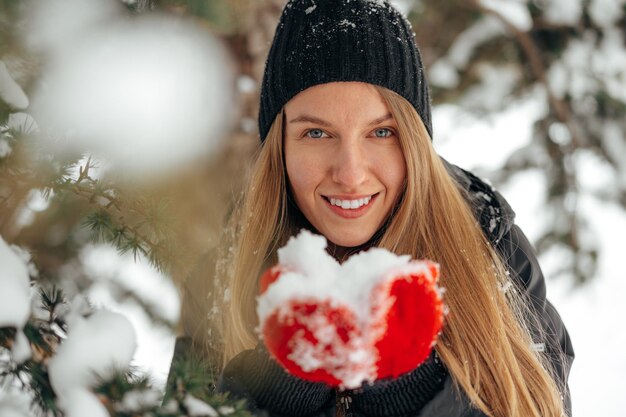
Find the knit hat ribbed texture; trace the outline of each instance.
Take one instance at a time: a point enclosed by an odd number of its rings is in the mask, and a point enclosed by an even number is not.
[[[340,81],[359,81],[381,86],[395,92],[410,102],[417,111],[432,138],[430,98],[420,54],[410,24],[403,15],[385,0],[289,0],[283,10],[267,60],[262,84],[259,117],[259,126],[261,141],[265,139],[276,116],[288,101],[303,90],[318,84]]]

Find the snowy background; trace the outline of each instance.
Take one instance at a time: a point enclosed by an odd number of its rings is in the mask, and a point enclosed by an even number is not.
[[[557,269],[561,260],[557,252],[539,259],[547,279],[548,298],[556,307],[568,328],[576,355],[570,378],[574,417],[620,417],[624,415],[623,391],[626,386],[624,379],[626,372],[626,335],[618,325],[626,316],[626,304],[622,301],[626,288],[626,266],[622,260],[626,233],[626,214],[623,208],[599,202],[592,197],[583,196],[579,202],[581,210],[587,212],[601,250],[597,275],[589,284],[579,288],[572,288],[571,281],[550,279],[552,271]],[[513,151],[530,141],[531,125],[539,104],[532,101],[498,116],[488,123],[475,121],[458,124],[457,120],[465,118],[450,107],[435,110],[434,126],[436,138],[435,145],[441,155],[464,168],[496,168]],[[508,186],[499,190],[508,200],[517,215],[516,220],[532,242],[550,221],[543,209],[543,175],[532,171],[519,174]],[[582,176],[591,188],[603,180],[603,166],[588,163]]]

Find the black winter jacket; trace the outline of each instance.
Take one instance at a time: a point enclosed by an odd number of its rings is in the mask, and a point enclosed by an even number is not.
[[[343,415],[370,417],[484,417],[483,413],[472,407],[464,393],[455,386],[451,377],[434,352],[427,360],[415,370],[393,381],[379,381],[358,390],[339,393],[323,384],[308,382],[289,375],[271,358],[260,343],[255,349],[242,352],[229,363],[218,380],[218,391],[229,392],[236,397],[247,399],[250,411],[259,416],[280,417],[317,417]],[[470,201],[485,234],[506,262],[514,282],[527,296],[538,315],[544,340],[534,337],[537,346],[546,350],[557,372],[557,379],[566,394],[564,400],[568,415],[571,415],[569,392],[567,381],[574,354],[568,333],[558,313],[546,299],[545,281],[532,247],[520,229],[514,223],[514,213],[502,196],[474,175],[444,161],[451,175],[455,179]]]

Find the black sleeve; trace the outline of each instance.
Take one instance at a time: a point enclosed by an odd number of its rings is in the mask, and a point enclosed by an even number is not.
[[[557,382],[564,395],[564,402],[567,415],[571,417],[571,402],[569,388],[567,382],[572,363],[575,355],[569,335],[560,316],[554,307],[546,298],[546,289],[545,280],[532,246],[525,235],[518,226],[513,225],[500,241],[497,247],[505,262],[510,269],[513,281],[526,296],[537,318],[535,326],[531,322],[531,332],[538,349],[544,349],[554,369]]]
[[[334,416],[335,391],[325,384],[308,382],[288,374],[280,365],[270,358],[263,346],[259,344],[256,349],[243,351],[227,365],[218,382],[218,391],[229,392],[235,397],[247,400],[249,410],[257,416],[279,417],[296,416],[323,417]],[[448,374],[446,368],[433,351],[427,360],[414,370],[397,378],[377,381],[372,384],[366,384],[358,390],[348,391],[352,400],[354,409],[358,409],[368,415],[414,415],[442,389]]]
[[[217,385],[218,392],[229,392],[231,396],[247,400],[249,411],[258,416],[277,417],[306,416],[315,417],[327,415],[326,409],[333,405],[334,397],[334,390],[325,384],[306,381],[289,374],[269,355],[263,344],[259,343],[255,349],[247,350],[240,353],[229,362],[220,376]]]

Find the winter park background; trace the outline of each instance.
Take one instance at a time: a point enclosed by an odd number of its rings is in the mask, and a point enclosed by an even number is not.
[[[0,1],[0,324],[0,417],[31,416],[40,408],[63,411],[67,416],[115,415],[130,410],[156,410],[169,368],[180,305],[176,288],[204,252],[218,240],[231,197],[237,194],[255,143],[258,88],[268,45],[284,0],[225,0],[101,1],[57,0],[42,2]],[[411,20],[428,70],[434,101],[434,145],[445,158],[490,180],[506,197],[517,214],[517,222],[536,245],[548,284],[548,298],[555,304],[569,330],[577,356],[570,379],[575,417],[622,417],[626,367],[626,336],[616,325],[626,317],[623,251],[626,228],[626,0],[472,0],[464,2],[417,0],[394,1]],[[176,397],[167,404],[174,415],[239,415],[235,405],[197,395]],[[122,385],[125,393],[116,404],[111,386],[90,376],[92,370],[111,377],[109,365],[130,363],[152,378],[149,384]],[[92,315],[87,327],[83,317],[91,308],[86,298],[96,307],[105,307],[126,317],[103,313]],[[28,278],[51,295],[43,304],[36,287],[28,288]],[[52,287],[62,289],[68,302],[55,304]]]

